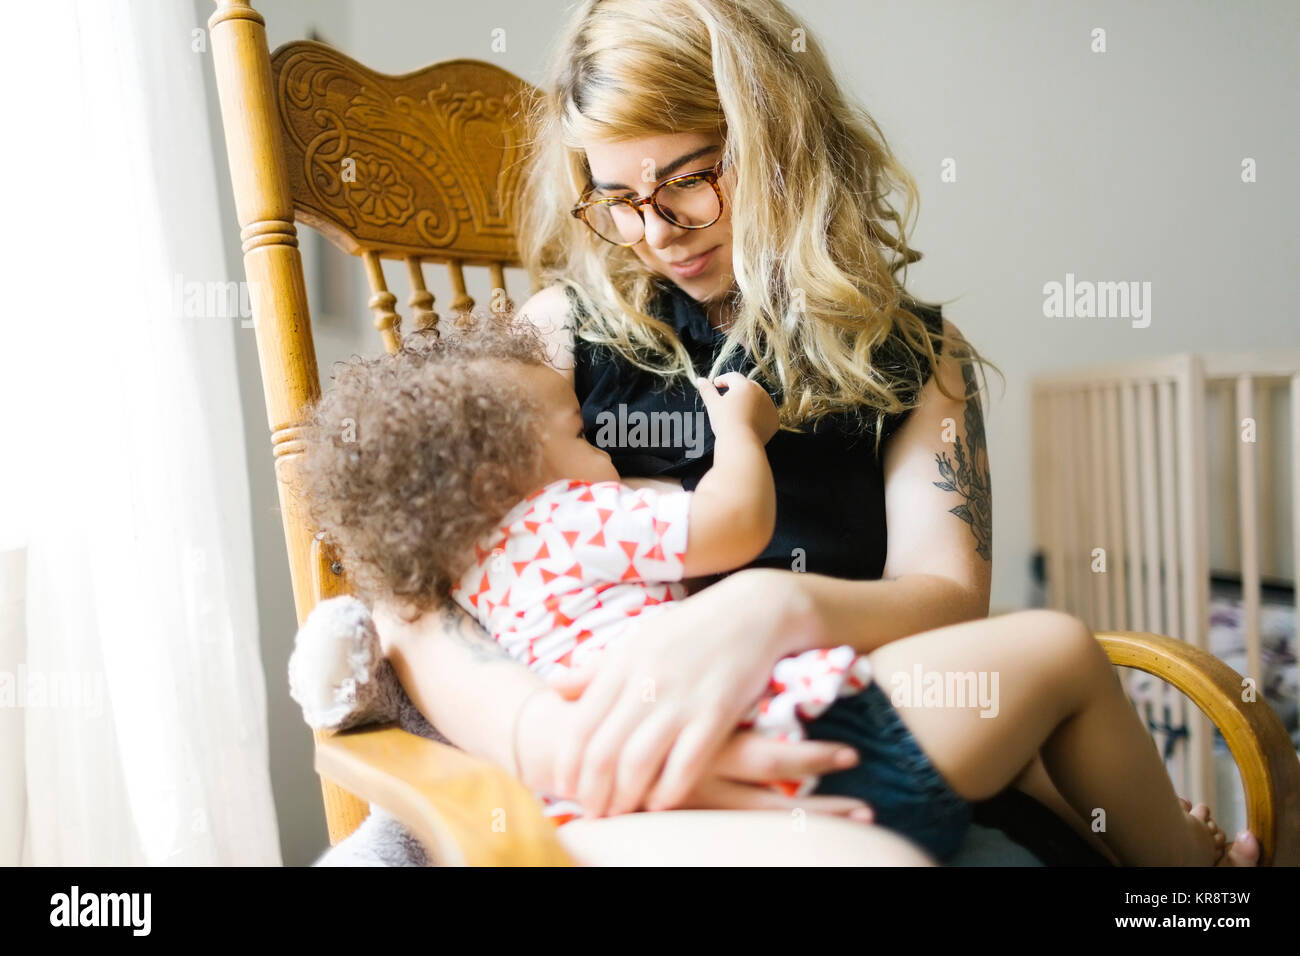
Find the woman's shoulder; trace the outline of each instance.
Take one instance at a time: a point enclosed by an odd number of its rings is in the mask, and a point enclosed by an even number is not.
[[[573,338],[575,301],[568,287],[561,283],[555,283],[535,292],[515,313],[515,320],[530,325],[543,340],[549,365],[567,376],[571,375],[574,364],[573,355]]]
[[[564,283],[554,283],[543,288],[532,294],[516,311],[516,318],[526,320],[540,331],[568,324],[573,306],[570,289]]]
[[[907,373],[912,379],[898,389],[898,397],[909,407],[902,412],[885,414],[881,431],[882,444],[895,433],[910,416],[913,408],[925,402],[928,396],[938,395],[942,400],[942,392],[935,387],[933,370],[927,358],[900,338],[882,355],[882,363],[896,373]],[[931,341],[934,349],[940,383],[951,389],[961,390],[963,385],[962,373],[952,357],[944,353],[944,343],[955,344],[965,341],[957,327],[942,314],[942,306],[904,297],[903,306],[918,317],[935,337]]]
[[[881,344],[875,358],[876,367],[898,374],[928,370],[928,363],[920,343],[924,335],[918,340],[915,326],[908,319],[905,324],[900,312],[908,313],[919,319],[930,335],[930,344],[934,347],[937,358],[941,352],[944,336],[950,331],[950,325],[942,314],[942,305],[932,304],[904,295],[899,303],[900,313],[896,311],[892,329]]]

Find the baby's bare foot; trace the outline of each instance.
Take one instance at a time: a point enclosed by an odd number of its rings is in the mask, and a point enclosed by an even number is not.
[[[1186,859],[1186,865],[1195,866],[1206,866],[1217,865],[1224,854],[1225,838],[1219,827],[1211,818],[1208,806],[1201,804],[1192,807],[1189,801],[1180,798],[1180,802],[1186,815],[1186,820],[1191,838],[1191,851]]]

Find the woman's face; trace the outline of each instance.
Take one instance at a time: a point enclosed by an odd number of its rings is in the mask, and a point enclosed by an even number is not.
[[[713,225],[698,229],[685,229],[661,218],[650,204],[640,207],[645,221],[645,236],[632,248],[647,269],[672,281],[699,302],[717,302],[731,289],[734,281],[731,250],[730,171],[725,171],[719,182],[724,198],[721,217]],[[597,141],[586,144],[585,149],[595,188],[594,196],[640,198],[650,195],[658,184],[677,175],[711,169],[722,157],[722,139],[706,133],[674,133],[626,141]]]

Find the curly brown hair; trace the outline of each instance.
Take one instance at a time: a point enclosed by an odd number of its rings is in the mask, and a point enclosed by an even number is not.
[[[352,584],[364,600],[394,599],[398,608],[419,613],[437,606],[471,561],[473,544],[534,488],[541,469],[537,405],[509,366],[544,364],[543,343],[527,324],[476,314],[458,322],[453,334],[412,333],[398,352],[374,358],[354,357],[333,367],[333,386],[316,405],[307,427],[299,488],[315,526],[340,553]]]

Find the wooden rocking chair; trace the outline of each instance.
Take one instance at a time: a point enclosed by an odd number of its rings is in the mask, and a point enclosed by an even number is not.
[[[411,281],[410,306],[417,329],[440,321],[422,271],[426,263],[445,265],[450,272],[453,314],[473,306],[465,286],[464,265],[487,267],[494,296],[505,294],[504,268],[518,265],[513,214],[522,152],[517,107],[527,85],[491,63],[455,59],[398,77],[373,72],[320,42],[293,42],[269,53],[263,19],[246,0],[217,0],[209,27],[247,278],[260,293],[253,301],[255,327],[297,614],[300,622],[318,601],[347,591],[342,568],[318,543],[291,488],[301,452],[299,429],[320,385],[295,221],[316,229],[345,251],[361,258],[372,293],[369,303],[384,348],[397,349],[401,336],[395,296],[386,286],[381,259],[404,260]],[[317,734],[315,752],[332,844],[349,834],[368,815],[370,803],[386,808],[411,828],[439,864],[564,864],[570,862],[529,791],[495,764],[390,727],[340,734]],[[1300,863],[1300,763],[1280,722],[1267,706],[1242,704],[1239,676],[1211,655],[1169,637],[1115,631],[1098,635],[1114,663],[1154,673],[1184,692],[1223,733],[1243,774],[1249,825],[1262,842],[1263,862]],[[491,824],[503,810],[511,823],[504,830]]]

